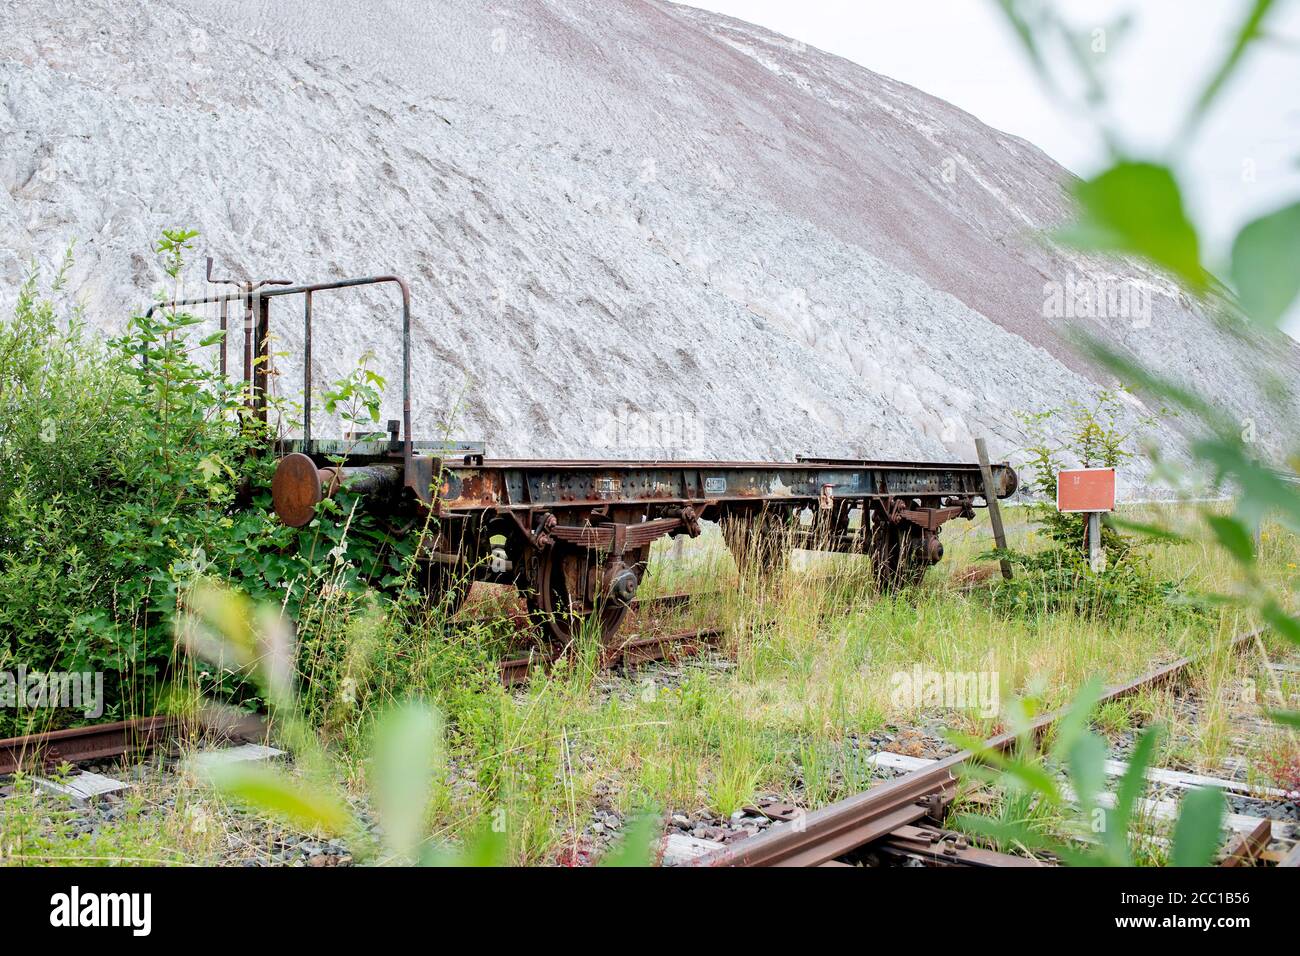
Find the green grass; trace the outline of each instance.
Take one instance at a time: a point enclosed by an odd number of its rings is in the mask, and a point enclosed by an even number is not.
[[[1083,620],[1060,614],[1000,615],[962,582],[961,570],[989,545],[981,522],[947,535],[949,555],[918,590],[889,599],[874,596],[863,559],[801,554],[771,587],[737,586],[734,567],[716,534],[682,546],[676,562],[655,567],[643,594],[720,589],[722,593],[684,615],[727,624],[723,650],[731,668],[689,667],[676,686],[648,686],[635,674],[628,679],[629,693],[607,699],[563,676],[534,680],[525,694],[487,693],[474,702],[479,719],[512,727],[513,754],[546,753],[564,735],[579,758],[559,788],[553,772],[531,781],[527,794],[511,789],[512,810],[527,833],[511,841],[516,863],[542,862],[569,839],[586,806],[600,803],[629,811],[642,805],[729,814],[763,791],[795,795],[808,807],[830,802],[865,777],[845,742],[888,726],[930,725],[986,736],[1001,729],[1000,720],[967,712],[897,707],[890,697],[890,675],[919,663],[929,671],[996,671],[1002,700],[1030,694],[1043,709],[1060,705],[1092,674],[1121,681],[1183,654],[1198,652],[1252,624],[1240,613],[1222,608],[1196,618],[1160,605],[1136,609],[1122,620]],[[1152,567],[1165,575],[1179,574],[1189,588],[1231,589],[1232,568],[1216,562],[1210,545],[1195,543],[1151,545]],[[1227,741],[1212,719],[1185,757],[1192,766],[1215,760]],[[1112,707],[1103,718],[1117,729],[1162,714],[1158,700]],[[1296,551],[1294,539],[1275,531],[1264,556],[1271,573],[1284,575]],[[1195,513],[1185,508],[1142,509],[1141,521],[1159,514],[1189,527]],[[1210,688],[1230,678],[1227,662],[1195,677]],[[1023,544],[1032,539],[1021,514],[1010,510],[1010,533]],[[493,789],[476,794],[478,815],[494,804]],[[536,836],[549,814],[550,839]]]
[[[946,557],[919,588],[889,598],[875,595],[865,558],[799,553],[772,582],[737,581],[735,567],[714,528],[694,542],[660,542],[643,596],[681,591],[719,591],[665,624],[720,622],[728,629],[717,656],[673,668],[650,666],[623,677],[601,673],[590,650],[512,693],[498,686],[495,671],[509,627],[452,627],[437,619],[400,627],[362,614],[322,635],[304,635],[300,667],[311,677],[306,696],[327,743],[341,758],[345,780],[358,795],[364,790],[368,728],[374,716],[392,702],[414,694],[432,700],[447,714],[449,773],[432,803],[429,839],[453,842],[490,827],[504,830],[512,864],[555,862],[580,847],[579,835],[595,809],[707,810],[725,817],[764,791],[784,795],[811,809],[860,790],[869,782],[866,735],[889,728],[924,727],[931,735],[953,730],[984,737],[1002,729],[1001,719],[966,710],[900,705],[892,691],[891,675],[919,667],[934,672],[995,672],[1001,702],[1028,695],[1040,710],[1060,706],[1093,674],[1117,683],[1181,655],[1207,650],[1254,624],[1238,610],[1218,607],[1196,615],[1161,602],[1135,607],[1118,621],[1033,610],[1003,613],[986,599],[993,580],[969,574],[978,554],[992,545],[982,513],[979,521],[945,528]],[[1187,589],[1231,591],[1237,584],[1232,567],[1200,539],[1146,546],[1153,572],[1183,581]],[[1162,761],[1190,767],[1213,767],[1231,745],[1228,720],[1211,706],[1200,726],[1172,735]],[[1154,719],[1177,721],[1171,695],[1152,692],[1102,709],[1097,726],[1114,735]],[[1269,528],[1262,557],[1266,573],[1279,581],[1295,580],[1296,537]],[[1192,677],[1208,700],[1255,664],[1220,653]],[[1194,507],[1135,508],[1134,519],[1194,528]],[[1038,546],[1022,509],[1007,509],[1009,535],[1017,548]],[[207,859],[207,844],[161,839],[188,861]],[[1034,809],[1007,803],[998,812],[1029,818]],[[347,698],[341,674],[359,689]],[[122,830],[124,855],[135,837]]]

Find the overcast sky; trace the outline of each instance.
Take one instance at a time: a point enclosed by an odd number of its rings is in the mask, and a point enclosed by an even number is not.
[[[1054,102],[1037,81],[1020,46],[992,0],[691,0],[691,4],[755,23],[853,61],[949,101],[995,127],[1024,137],[1080,176],[1097,170],[1105,155],[1089,125]],[[1300,197],[1300,1],[1278,0],[1270,22],[1275,39],[1261,44],[1222,98],[1179,170],[1197,222],[1203,226],[1209,264],[1219,272],[1235,230],[1254,216]],[[1133,24],[1121,41],[1110,30],[1102,63],[1118,99],[1114,116],[1131,151],[1159,156],[1207,76],[1225,52],[1231,33],[1249,5],[1241,0],[1060,0],[1057,5],[1072,23],[1088,32],[1111,25],[1127,11]],[[1300,335],[1300,309],[1295,309],[1288,329]]]

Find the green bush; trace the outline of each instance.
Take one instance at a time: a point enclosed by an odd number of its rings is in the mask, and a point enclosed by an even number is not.
[[[1124,446],[1133,433],[1123,431],[1120,425],[1121,399],[1116,391],[1103,391],[1092,406],[1074,402],[1065,408],[1019,415],[1029,435],[1026,493],[1033,499],[1030,507],[1033,521],[1047,538],[1060,548],[1078,553],[1084,549],[1086,523],[1082,515],[1061,513],[1056,509],[1058,472],[1064,467],[1117,468],[1135,456]],[[1123,560],[1131,546],[1113,527],[1103,525],[1101,542],[1110,562]],[[1057,424],[1064,430],[1064,437],[1058,440],[1053,437],[1053,426]]]
[[[986,594],[992,607],[1005,614],[1038,615],[1064,613],[1093,618],[1121,618],[1156,607],[1174,618],[1205,614],[1205,606],[1184,594],[1178,583],[1153,574],[1142,556],[1128,549],[1123,560],[1110,564],[1100,573],[1092,571],[1080,549],[1052,548],[1034,553],[1000,551],[991,553],[1009,559],[1016,570],[1012,580],[995,579]]]
[[[1120,397],[1116,392],[1103,391],[1093,406],[1075,402],[1068,407],[1021,415],[1029,434],[1027,492],[1031,496],[1030,515],[1049,547],[1032,553],[1012,549],[992,551],[983,556],[1008,559],[1016,570],[1013,580],[994,580],[986,594],[993,607],[1005,613],[1042,614],[1061,612],[1114,619],[1151,607],[1168,608],[1174,616],[1200,613],[1200,606],[1184,597],[1178,584],[1156,576],[1133,542],[1108,523],[1102,522],[1101,543],[1107,559],[1105,570],[1094,573],[1085,554],[1085,517],[1056,510],[1057,476],[1062,467],[1117,467],[1134,456],[1125,446],[1131,435],[1120,427]],[[1052,437],[1059,430],[1064,438]]]
[[[288,529],[271,514],[269,484],[273,459],[258,453],[270,437],[264,424],[243,413],[241,392],[215,369],[219,335],[198,339],[196,317],[166,308],[130,320],[123,335],[107,343],[86,331],[80,307],[61,304],[68,256],[44,295],[35,268],[21,287],[13,319],[0,324],[0,588],[0,669],[103,671],[108,716],[151,711],[173,669],[174,623],[188,590],[206,577],[224,580],[253,598],[282,607],[291,618],[321,619],[324,609],[345,628],[352,612],[368,606],[372,582],[402,591],[411,543],[396,544],[344,492],[323,504],[322,516],[303,529]],[[176,280],[194,233],[169,231],[157,245],[166,272]],[[28,713],[9,711],[0,717],[13,730]],[[237,685],[231,674],[207,674],[213,684]]]
[[[0,325],[0,576],[0,636],[0,667],[12,670],[21,663],[31,670],[117,670],[118,648],[105,643],[87,615],[97,606],[111,607],[120,600],[103,533],[114,525],[121,495],[120,480],[139,458],[140,433],[127,416],[127,402],[135,385],[112,350],[85,332],[81,310],[76,306],[59,309],[50,297],[41,295],[35,269],[21,286],[12,321]],[[50,296],[60,296],[70,255],[51,283]]]

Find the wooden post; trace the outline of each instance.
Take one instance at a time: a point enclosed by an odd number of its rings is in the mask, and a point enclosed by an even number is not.
[[[988,507],[996,547],[1005,551],[1007,544],[1001,516],[999,503],[994,484],[985,439],[981,437],[975,439],[975,444],[986,502]],[[1013,576],[1010,562],[1004,558],[1000,560],[1001,573],[1004,579],[1011,580]]]
[[[1087,517],[1088,554],[1091,570],[1095,573],[1100,573],[1106,569],[1106,556],[1101,543],[1101,512],[1088,512]]]

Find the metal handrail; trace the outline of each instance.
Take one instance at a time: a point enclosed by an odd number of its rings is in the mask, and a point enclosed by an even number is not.
[[[397,275],[380,275],[302,285],[264,288],[268,284],[281,285],[289,280],[264,280],[255,284],[250,283],[241,291],[215,296],[169,300],[155,303],[144,313],[147,319],[159,308],[176,308],[209,304],[221,304],[224,319],[226,303],[237,300],[246,302],[250,311],[259,300],[300,294],[305,295],[304,328],[304,441],[310,441],[311,336],[312,322],[312,295],[317,292],[394,282],[399,288],[402,300],[403,364],[403,458],[409,462],[413,454],[411,399],[411,355],[410,290],[406,281]],[[225,371],[227,343],[223,335],[222,348],[222,370]],[[216,282],[231,283],[235,280],[210,280]],[[264,344],[267,329],[261,329]],[[208,275],[210,279],[211,268],[209,259]]]

